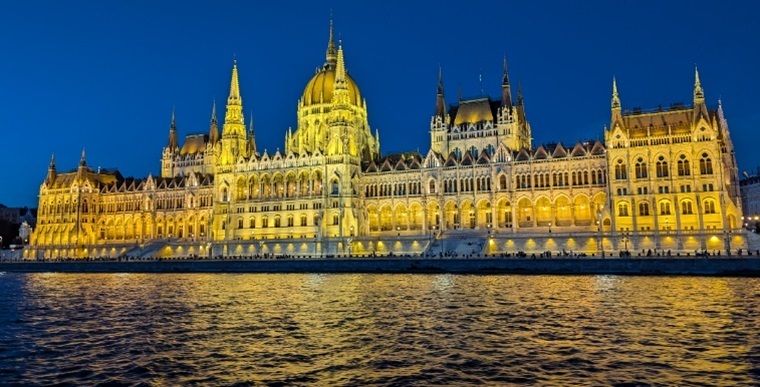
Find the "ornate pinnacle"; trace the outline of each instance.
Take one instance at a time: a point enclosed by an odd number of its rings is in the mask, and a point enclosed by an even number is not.
[[[612,90],[611,107],[614,109],[619,109],[621,108],[621,104],[619,96],[616,82],[616,78],[613,76]]]

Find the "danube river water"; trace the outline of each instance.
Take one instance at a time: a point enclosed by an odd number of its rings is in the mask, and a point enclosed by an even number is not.
[[[760,383],[760,279],[679,277],[412,275],[194,274],[14,274],[0,274],[0,384],[100,383],[191,384],[285,384],[366,385],[496,384],[525,383],[571,385],[646,383],[681,385],[756,385]]]

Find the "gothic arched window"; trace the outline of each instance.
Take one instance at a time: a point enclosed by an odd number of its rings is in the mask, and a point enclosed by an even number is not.
[[[647,163],[642,159],[644,158],[639,157],[636,162],[635,167],[635,175],[637,179],[641,179],[646,178],[648,177],[647,168]]]
[[[626,165],[624,164],[622,159],[618,159],[617,164],[615,166],[615,178],[618,180],[623,180],[627,179],[627,174]]]
[[[685,200],[681,202],[681,213],[685,215],[689,215],[693,214],[693,209],[692,202],[687,200]]]
[[[707,199],[709,200],[705,200],[704,205],[704,213],[707,214],[715,214],[716,212],[715,206],[715,202],[712,200]]]
[[[666,177],[669,175],[668,172],[668,163],[665,159],[664,156],[659,156],[659,157],[656,164],[656,169],[657,177]]]
[[[648,216],[649,214],[649,208],[648,203],[644,202],[643,203],[639,203],[639,215],[642,216]]]
[[[618,206],[618,215],[621,216],[629,216],[628,206],[627,203],[620,203]]]
[[[686,157],[686,156],[682,154],[679,158],[677,165],[678,175],[681,176],[689,176],[690,174],[690,165],[689,161]]]
[[[713,174],[713,170],[712,163],[711,159],[707,153],[703,153],[702,156],[700,160],[700,174],[705,175],[709,175]]]

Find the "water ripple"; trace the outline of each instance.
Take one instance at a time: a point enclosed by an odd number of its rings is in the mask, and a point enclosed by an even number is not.
[[[478,384],[621,385],[662,384],[689,385],[755,385],[760,383],[760,304],[758,279],[667,277],[563,276],[354,275],[108,274],[8,274],[0,276],[0,384],[209,385],[455,385]]]

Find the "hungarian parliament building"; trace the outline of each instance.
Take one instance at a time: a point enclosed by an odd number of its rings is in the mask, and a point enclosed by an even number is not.
[[[522,94],[513,95],[505,62],[500,99],[484,97],[447,103],[440,74],[429,126],[430,148],[424,155],[417,152],[380,154],[379,133],[370,128],[367,103],[347,69],[343,48],[335,45],[331,25],[325,61],[308,82],[298,102],[296,130],[286,131],[284,152],[259,152],[251,123],[246,126],[237,62],[233,63],[224,120],[219,122],[214,105],[207,133],[190,134],[181,139],[173,114],[161,160],[161,175],[128,179],[117,171],[89,168],[84,152],[76,170],[60,171],[52,158],[39,192],[38,223],[25,254],[28,259],[136,256],[151,257],[201,257],[272,255],[310,256],[416,254],[462,251],[462,245],[473,247],[476,254],[502,254],[571,251],[590,255],[653,252],[686,255],[705,250],[723,252],[747,247],[739,220],[742,214],[735,154],[721,103],[709,108],[697,71],[694,79],[692,104],[645,110],[624,110],[615,80],[612,85],[609,127],[603,128],[604,141],[535,145]]]

